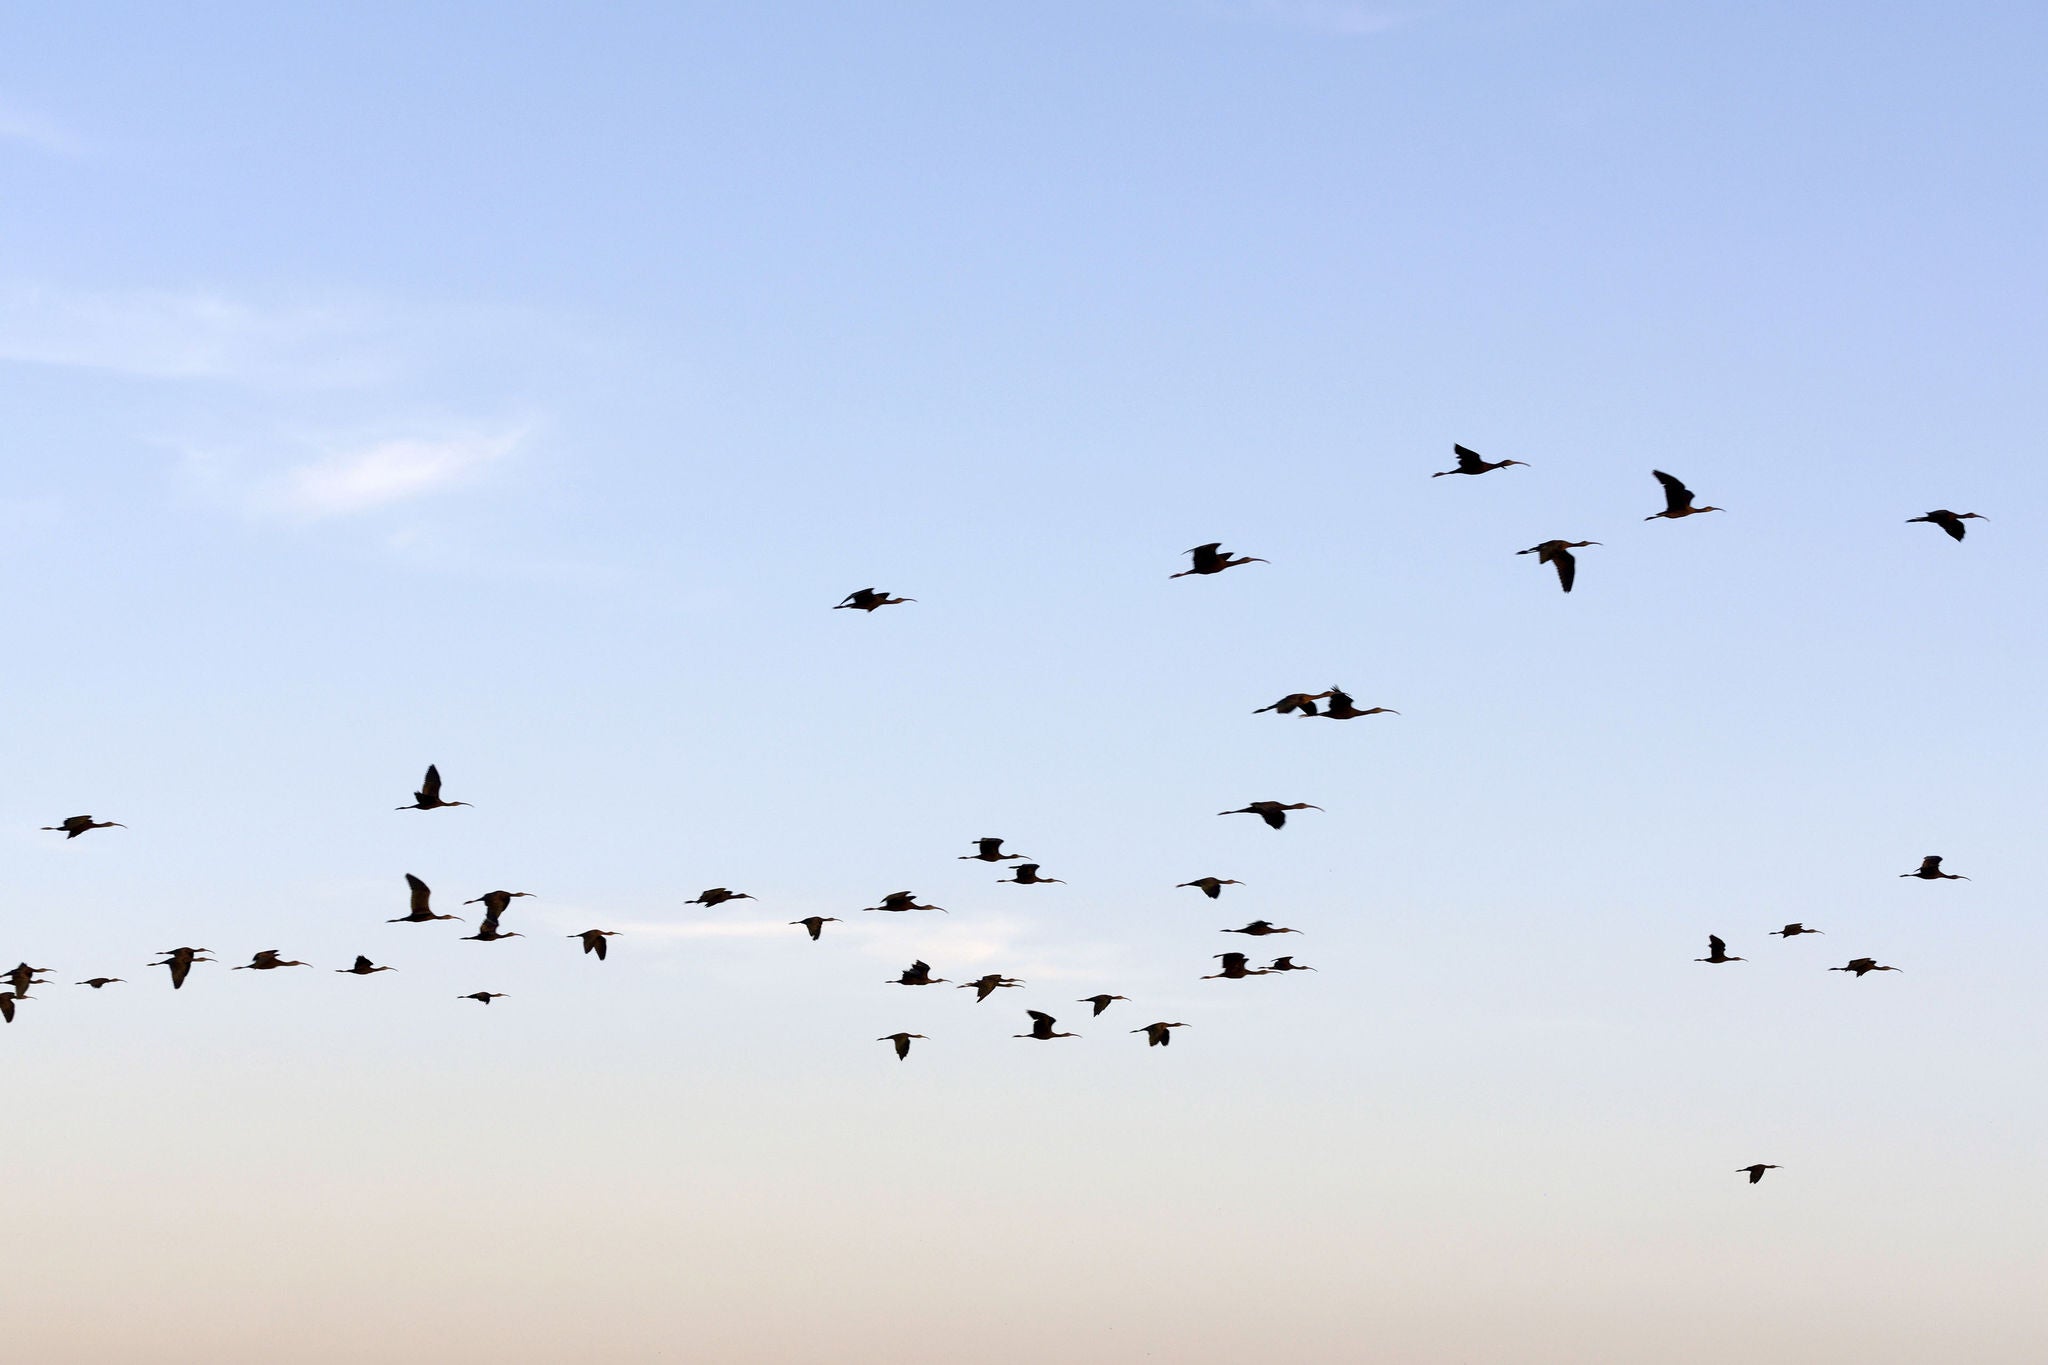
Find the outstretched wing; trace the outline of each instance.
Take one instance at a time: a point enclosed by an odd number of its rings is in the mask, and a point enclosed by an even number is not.
[[[1550,556],[1554,563],[1563,592],[1571,593],[1575,581],[1576,565],[1575,557],[1567,550],[1560,549]]]
[[[1054,1017],[1044,1012],[1036,1010],[1027,1010],[1027,1015],[1036,1022],[1050,1027],[1057,1021]]]
[[[1694,494],[1676,477],[1660,470],[1653,470],[1653,474],[1662,487],[1666,498],[1668,512],[1682,511],[1691,505]]]
[[[412,913],[422,915],[429,913],[430,888],[414,874],[406,873],[405,878],[409,888],[409,907]]]
[[[1453,450],[1457,460],[1458,473],[1475,474],[1485,472],[1485,461],[1477,452],[1454,442]]]
[[[430,765],[425,773],[420,791],[415,795],[422,804],[432,804],[440,799],[442,780],[436,765]]]
[[[1709,948],[1710,956],[1722,956],[1725,952],[1725,943],[1719,936],[1709,935]]]

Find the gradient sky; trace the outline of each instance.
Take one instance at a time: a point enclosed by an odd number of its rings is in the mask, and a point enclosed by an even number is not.
[[[40,4],[0,16],[0,569],[7,607],[4,959],[56,969],[1,1040],[9,1086],[7,1339],[22,1358],[76,1362],[1125,1362],[2036,1362],[2048,1356],[2040,842],[2044,213],[2040,5],[1037,0],[955,4]],[[452,901],[523,888],[508,944],[461,943],[455,925],[393,925],[411,871]],[[1314,975],[1198,982],[1251,917],[1295,925]],[[1403,715],[1335,725],[1249,714],[1285,692],[1337,684]],[[953,980],[996,969],[1031,982],[991,1000],[882,984],[917,954]],[[999,833],[1069,884],[1022,890],[955,856]],[[1652,466],[1674,470],[1727,514],[1655,524]],[[1216,539],[1273,563],[1171,582],[1187,545]],[[1593,538],[1570,598],[1519,548]],[[1532,467],[1434,482],[1454,439]],[[174,996],[151,951],[187,942],[222,957]],[[1216,811],[1266,797],[1322,804],[1279,833]],[[431,760],[470,810],[395,814]],[[1963,545],[1905,519],[1937,506],[1988,513]],[[1051,1009],[1081,1041],[1015,1043],[1026,1005]],[[827,609],[864,584],[920,599],[870,616]],[[81,811],[130,825],[69,842],[36,828]],[[907,886],[951,915],[857,914]],[[323,970],[229,973],[266,946]],[[1207,873],[1246,881],[1216,905],[1173,884]],[[1906,970],[1858,980],[1822,969],[1865,952]],[[1930,851],[1973,881],[1900,881]],[[1125,1031],[1159,1018],[1190,1024],[1165,1051]],[[681,902],[719,883],[760,897],[712,911]],[[602,966],[563,935],[620,929]],[[1073,1000],[1102,989],[1134,997],[1097,1021]],[[334,983],[358,951],[401,970]],[[1747,963],[1696,965],[1712,931]],[[842,915],[815,946],[786,920]],[[931,1034],[902,1064],[875,1037]]]

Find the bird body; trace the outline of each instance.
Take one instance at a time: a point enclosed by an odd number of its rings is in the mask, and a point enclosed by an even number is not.
[[[516,931],[504,931],[495,918],[487,916],[479,926],[475,934],[462,936],[463,941],[495,942],[524,935]]]
[[[1527,467],[1525,462],[1509,459],[1489,462],[1476,452],[1459,444],[1454,443],[1453,448],[1456,464],[1455,469],[1433,473],[1432,478],[1455,474],[1466,475],[1478,475],[1511,466]]]
[[[1903,970],[1895,967],[1879,965],[1874,958],[1860,957],[1855,959],[1851,959],[1847,965],[1840,967],[1830,967],[1829,971],[1840,971],[1853,973],[1858,978],[1870,972],[1895,972]]]
[[[76,983],[80,985],[88,986],[96,990],[103,988],[107,984],[121,983],[124,979],[118,978],[95,977]]]
[[[182,947],[164,951],[164,961],[148,964],[154,966],[164,966],[169,968],[173,989],[181,989],[193,966],[198,962],[214,960],[205,956],[211,950],[203,948]]]
[[[395,808],[401,810],[413,809],[427,810],[458,806],[469,806],[471,803],[445,800],[441,797],[442,780],[436,765],[430,764],[424,775],[422,786],[415,794],[414,804]]]
[[[812,915],[796,921],[787,922],[792,925],[804,927],[813,941],[820,940],[823,924],[830,922],[841,922],[835,917]]]
[[[601,961],[606,960],[608,952],[607,940],[609,936],[614,936],[616,932],[599,929],[591,929],[567,936],[581,940],[583,954],[594,955]]]
[[[903,971],[896,981],[884,984],[897,984],[907,986],[923,986],[946,983],[946,979],[931,977],[930,966],[921,960],[915,960],[911,966]]]
[[[1677,478],[1663,471],[1653,470],[1653,475],[1662,487],[1666,501],[1665,509],[1644,519],[1678,519],[1697,514],[1726,510],[1712,506],[1693,506],[1695,495]]]
[[[908,891],[898,891],[887,894],[877,906],[863,908],[867,911],[895,913],[899,912],[936,910],[946,914],[944,907],[920,904],[915,901],[915,893]]]
[[[478,991],[457,997],[458,999],[473,1000],[488,1005],[496,998],[506,998],[505,993],[501,993],[486,991]]]
[[[1221,812],[1217,814],[1249,813],[1260,816],[1268,826],[1276,830],[1283,828],[1286,822],[1288,812],[1309,809],[1321,811],[1322,807],[1306,803],[1281,803],[1269,800],[1251,802],[1247,807]]]
[[[1192,565],[1189,569],[1170,575],[1170,579],[1193,575],[1208,575],[1218,573],[1230,568],[1254,562],[1266,563],[1270,561],[1255,557],[1235,557],[1223,550],[1219,541],[1191,548],[1188,552],[1192,557]]]
[[[1248,969],[1246,954],[1239,952],[1230,952],[1213,956],[1222,962],[1222,969],[1217,973],[1204,976],[1200,979],[1240,979],[1253,975],[1267,974],[1269,969]]]
[[[977,1003],[984,1002],[995,989],[1023,987],[1026,983],[1019,979],[1009,978],[1000,974],[990,973],[977,980],[959,984],[956,988],[965,989],[974,989],[977,993]]]
[[[1568,594],[1572,591],[1576,573],[1576,561],[1570,550],[1598,545],[1602,543],[1589,541],[1573,542],[1554,539],[1515,553],[1519,555],[1537,554],[1539,564],[1551,564],[1555,566],[1562,590]]]
[[[1770,931],[1772,935],[1788,938],[1809,934],[1823,934],[1824,931],[1807,928],[1800,921],[1787,924],[1777,931]]]
[[[978,852],[968,855],[959,855],[959,860],[974,860],[993,862],[1020,859],[1028,856],[1002,852],[1003,839],[999,837],[985,837],[975,840]]]
[[[907,1059],[910,1049],[910,1040],[915,1039],[925,1040],[926,1035],[904,1032],[898,1032],[878,1038],[877,1041],[888,1041],[893,1043],[895,1052],[899,1060]]]
[[[1717,964],[1747,960],[1740,957],[1732,957],[1726,954],[1724,941],[1717,936],[1709,935],[1709,956],[1694,961]]]
[[[1754,1185],[1760,1182],[1765,1171],[1773,1169],[1782,1169],[1778,1165],[1767,1163],[1759,1163],[1737,1169],[1737,1173],[1747,1173],[1749,1184]]]
[[[1299,692],[1290,694],[1267,706],[1256,709],[1253,714],[1273,712],[1283,715],[1298,713],[1304,715],[1314,715],[1318,713],[1317,703],[1330,694],[1326,692],[1311,694]]]
[[[312,965],[299,961],[281,959],[281,950],[267,949],[256,953],[250,963],[233,968],[233,970],[254,970],[265,971],[285,967],[302,967]]]
[[[847,595],[834,609],[854,609],[870,613],[879,607],[916,601],[906,597],[891,597],[887,593],[871,588],[863,588]]]
[[[1262,919],[1253,921],[1238,929],[1226,929],[1219,932],[1238,933],[1253,936],[1263,936],[1293,933],[1297,934],[1303,932],[1296,929],[1278,927]]]
[[[1119,995],[1105,993],[1081,999],[1078,1003],[1089,1003],[1093,1007],[1091,1017],[1098,1016],[1102,1013],[1114,1002],[1127,1000],[1127,998]]]
[[[1171,1044],[1171,1029],[1188,1026],[1183,1023],[1175,1022],[1156,1022],[1132,1031],[1134,1033],[1143,1033],[1147,1035],[1148,1047],[1166,1046]]]
[[[1040,877],[1038,873],[1040,864],[1028,862],[1019,865],[1013,872],[1013,878],[1003,879],[999,884],[1037,885],[1042,884],[1064,884],[1062,879]]]
[[[1320,970],[1310,966],[1295,963],[1291,955],[1276,958],[1266,970],[1272,972],[1313,971]]]
[[[366,956],[358,954],[349,968],[333,969],[339,973],[363,976],[397,969],[387,966],[376,965]]]
[[[513,899],[534,896],[535,893],[517,892],[495,890],[486,893],[482,896],[464,902],[464,904],[481,903],[485,908],[485,918],[488,923],[495,924],[509,907]]]
[[[731,901],[742,899],[756,899],[751,894],[735,892],[722,887],[713,887],[700,892],[699,896],[685,903],[711,907]]]
[[[58,826],[42,827],[44,831],[65,832],[67,839],[73,839],[90,830],[114,827],[127,828],[118,822],[98,822],[88,815],[66,817]]]
[[[1957,542],[1963,541],[1967,530],[1963,523],[1969,519],[1986,519],[1975,513],[1957,513],[1944,509],[1938,509],[1923,516],[1908,519],[1906,524],[1919,523],[1930,523],[1938,526]]]
[[[1330,700],[1322,712],[1306,712],[1307,715],[1318,715],[1322,718],[1345,720],[1378,714],[1400,714],[1392,709],[1377,706],[1365,709],[1356,708],[1355,699],[1338,687],[1334,687],[1324,694]]]
[[[1037,1010],[1026,1010],[1033,1022],[1032,1029],[1028,1034],[1013,1035],[1013,1037],[1041,1040],[1082,1036],[1074,1033],[1055,1031],[1054,1026],[1057,1021],[1053,1016]]]
[[[1926,880],[1943,879],[1948,880],[1971,879],[1964,875],[1942,872],[1942,855],[1929,855],[1922,859],[1921,865],[1913,871],[1899,876]]]
[[[1219,899],[1222,887],[1226,885],[1242,885],[1243,883],[1234,879],[1223,879],[1205,875],[1188,883],[1177,884],[1176,889],[1187,888],[1195,888],[1200,890],[1210,899]]]
[[[401,922],[419,923],[435,920],[452,920],[460,918],[451,914],[441,914],[433,912],[430,907],[431,888],[414,874],[407,873],[405,877],[409,892],[409,910],[407,915],[385,921],[394,923]]]

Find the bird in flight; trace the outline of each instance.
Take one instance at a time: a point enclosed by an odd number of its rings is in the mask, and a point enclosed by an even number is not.
[[[1774,936],[1789,938],[1807,934],[1824,934],[1825,931],[1807,928],[1800,922],[1787,923],[1781,930],[1769,932]]]
[[[591,929],[567,936],[581,940],[582,950],[586,955],[594,954],[601,962],[607,958],[608,950],[607,938],[615,935],[616,931],[608,931],[600,929]]]
[[[683,903],[688,904],[698,904],[708,907],[712,907],[730,901],[742,899],[756,899],[751,894],[734,892],[722,887],[713,887],[700,892],[699,896]]]
[[[1850,972],[1859,978],[1869,972],[1875,971],[1890,972],[1903,971],[1893,966],[1880,966],[1874,958],[1866,957],[1851,959],[1847,965],[1840,967],[1832,967],[1827,970]]]
[[[1957,542],[1963,542],[1967,529],[1962,523],[1969,519],[1989,519],[1975,513],[1957,513],[1944,509],[1938,509],[1923,516],[1908,519],[1907,524],[1918,523],[1930,523],[1938,526]]]
[[[1567,542],[1560,539],[1553,539],[1515,553],[1519,555],[1538,554],[1540,564],[1551,564],[1555,566],[1562,590],[1567,594],[1571,592],[1576,577],[1576,559],[1569,551],[1573,549],[1600,545],[1600,542]]]
[[[45,984],[41,979],[50,969],[33,967],[25,962],[21,962],[7,972],[3,978],[19,998],[29,998],[30,989],[36,985]]]
[[[900,1060],[907,1059],[910,1049],[910,1040],[915,1039],[925,1040],[926,1035],[904,1032],[898,1032],[878,1038],[877,1041],[888,1041],[893,1043],[896,1054]]]
[[[823,924],[830,922],[842,922],[836,917],[811,915],[797,921],[787,922],[792,925],[804,927],[813,941],[820,940]]]
[[[108,984],[121,983],[125,979],[117,978],[95,977],[74,984],[92,987],[95,991],[102,988]]]
[[[1898,874],[1903,878],[1909,877],[1926,880],[1943,879],[1954,880],[1958,879],[1967,880],[1968,876],[1942,872],[1942,855],[1927,855],[1916,870],[1905,874]]]
[[[911,966],[903,971],[897,980],[884,984],[897,984],[907,986],[923,986],[946,983],[946,978],[935,978],[930,975],[930,965],[921,960],[915,960]]]
[[[1298,713],[1305,715],[1314,715],[1318,713],[1317,702],[1330,695],[1327,691],[1313,694],[1299,692],[1290,694],[1267,706],[1256,709],[1253,714],[1273,712],[1283,715]]]
[[[391,967],[374,964],[367,956],[357,955],[351,967],[333,970],[339,973],[363,976],[397,969]]]
[[[1020,979],[1009,978],[998,973],[990,973],[974,981],[961,984],[955,988],[977,990],[977,1004],[986,1000],[995,989],[1022,987],[1025,983]]]
[[[14,1022],[17,1001],[28,997],[19,996],[12,992],[0,992],[0,1019],[9,1024]]]
[[[254,970],[265,971],[285,967],[312,966],[301,961],[281,959],[281,950],[268,949],[257,952],[250,963],[233,968],[233,970]]]
[[[203,956],[211,951],[204,948],[181,947],[163,951],[164,960],[147,965],[169,967],[171,980],[174,989],[181,989],[195,963],[214,961],[209,957]]]
[[[1013,1037],[1046,1040],[1058,1038],[1082,1036],[1074,1033],[1055,1031],[1054,1026],[1057,1021],[1053,1016],[1037,1010],[1026,1010],[1033,1022],[1031,1031],[1027,1034],[1013,1035]]]
[[[1262,919],[1253,921],[1239,929],[1227,929],[1219,932],[1241,933],[1251,936],[1264,936],[1289,933],[1302,933],[1297,929],[1277,927]]]
[[[1241,952],[1229,952],[1213,956],[1222,962],[1222,969],[1216,974],[1206,975],[1200,979],[1240,979],[1252,975],[1267,974],[1270,969],[1248,969],[1247,964],[1247,955]]]
[[[503,930],[495,917],[487,915],[479,926],[476,933],[462,937],[463,941],[494,942],[525,935],[519,932]]]
[[[1320,970],[1310,966],[1295,963],[1291,955],[1276,958],[1267,970],[1271,972],[1314,971]]]
[[[58,826],[42,827],[44,831],[65,832],[67,839],[73,839],[90,830],[114,827],[127,828],[118,822],[97,822],[89,815],[66,817]]]
[[[975,840],[978,852],[968,855],[959,855],[959,860],[977,860],[987,862],[996,862],[1023,858],[1029,855],[1020,855],[1002,852],[1003,839],[999,837],[985,837]]]
[[[460,918],[451,914],[439,914],[430,910],[430,888],[414,874],[409,873],[404,876],[409,889],[409,911],[407,915],[389,920],[385,922],[425,922],[433,920],[454,920]]]
[[[1718,936],[1710,935],[1708,940],[1709,948],[1709,956],[1694,961],[1718,964],[1727,962],[1747,960],[1740,957],[1732,957],[1726,954],[1724,941]]]
[[[1120,995],[1104,993],[1081,999],[1076,1003],[1089,1003],[1093,1007],[1091,1017],[1098,1016],[1106,1010],[1115,1001],[1125,1001],[1129,998]]]
[[[1134,1033],[1143,1033],[1147,1035],[1148,1047],[1154,1047],[1171,1045],[1171,1029],[1188,1026],[1183,1023],[1175,1022],[1156,1022],[1138,1029],[1130,1030]]]
[[[1510,459],[1488,462],[1475,451],[1454,442],[1453,451],[1457,461],[1455,469],[1433,473],[1432,478],[1455,474],[1478,475],[1506,467],[1519,466],[1527,467],[1526,462]]]
[[[863,588],[847,595],[834,609],[855,609],[870,613],[879,607],[917,601],[906,597],[891,597],[887,593],[871,588]]]
[[[1328,704],[1321,713],[1312,711],[1304,713],[1331,719],[1344,720],[1377,714],[1400,714],[1390,708],[1376,707],[1361,709],[1355,707],[1355,699],[1338,687],[1334,687],[1324,694],[1329,699]]]
[[[1039,863],[1026,862],[1013,869],[1013,878],[1000,880],[998,884],[1015,884],[1026,885],[1049,884],[1064,884],[1063,879],[1045,878],[1038,875]]]
[[[480,903],[485,906],[485,921],[494,926],[509,907],[512,900],[516,898],[535,896],[535,893],[515,892],[496,890],[464,902],[464,904]]]
[[[1271,561],[1256,557],[1236,557],[1221,549],[1221,542],[1212,542],[1192,548],[1188,553],[1192,556],[1192,565],[1189,569],[1170,575],[1170,579],[1193,575],[1209,575],[1221,572],[1227,569],[1254,562],[1267,563]]]
[[[436,765],[430,764],[425,773],[421,787],[415,794],[415,803],[397,808],[401,810],[411,809],[426,810],[458,806],[468,806],[472,803],[445,800],[440,796],[442,781]]]
[[[1765,1171],[1773,1169],[1781,1169],[1779,1165],[1767,1163],[1758,1163],[1742,1168],[1738,1168],[1737,1173],[1746,1173],[1749,1178],[1748,1183],[1753,1185],[1760,1182]]]
[[[501,993],[486,991],[480,991],[456,997],[459,999],[472,1000],[488,1005],[496,998],[506,998],[505,993]]]
[[[1283,828],[1286,822],[1288,812],[1306,809],[1320,810],[1324,808],[1307,803],[1289,803],[1285,804],[1270,800],[1262,800],[1251,803],[1246,807],[1217,813],[1221,815],[1244,813],[1259,815],[1268,826],[1276,830]]]
[[[1177,884],[1177,889],[1194,887],[1202,891],[1204,895],[1211,899],[1220,899],[1221,888],[1226,885],[1242,885],[1243,883],[1235,879],[1222,879],[1211,876],[1205,876],[1187,883]]]
[[[1662,487],[1666,501],[1666,509],[1644,519],[1677,519],[1697,514],[1726,510],[1712,506],[1693,506],[1695,495],[1677,478],[1663,471],[1653,470],[1653,474]]]
[[[947,914],[944,907],[916,903],[914,893],[909,891],[898,891],[890,893],[884,897],[879,905],[872,907],[863,907],[864,911],[885,912],[899,912],[936,910]]]

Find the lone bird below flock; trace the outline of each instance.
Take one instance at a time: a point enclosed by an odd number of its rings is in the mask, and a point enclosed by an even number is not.
[[[916,903],[914,892],[906,891],[891,892],[882,899],[881,903],[873,907],[865,907],[864,911],[880,912],[937,911],[947,913],[943,907]]]
[[[751,894],[734,892],[722,887],[713,887],[700,892],[699,896],[683,903],[688,904],[697,904],[710,907],[741,899],[756,899]]]
[[[600,961],[604,961],[608,954],[607,938],[615,935],[616,931],[608,931],[600,929],[591,929],[567,936],[581,940],[582,952],[588,955],[595,955]]]
[[[473,1000],[488,1005],[496,998],[506,998],[505,993],[501,993],[486,991],[479,991],[457,997],[458,999]]]
[[[1962,523],[1969,519],[1989,519],[1975,513],[1957,513],[1944,509],[1938,509],[1923,516],[1908,519],[1907,524],[1920,523],[1930,523],[1938,526],[1957,542],[1964,541],[1967,528]]]
[[[1076,1003],[1089,1003],[1093,1007],[1091,1017],[1099,1016],[1108,1008],[1111,1003],[1118,1001],[1125,1001],[1129,998],[1118,995],[1105,993],[1081,999]]]
[[[987,862],[995,862],[1020,859],[1028,856],[1002,852],[1003,839],[999,837],[984,837],[976,840],[977,852],[969,855],[959,855],[959,860],[977,860]]]
[[[65,818],[58,826],[42,827],[44,831],[65,832],[67,839],[75,838],[90,830],[114,827],[127,828],[118,822],[96,822],[89,814]]]
[[[385,921],[390,923],[407,922],[417,923],[437,920],[452,920],[460,918],[451,914],[441,914],[433,912],[430,907],[431,889],[415,875],[409,873],[404,875],[409,889],[409,910],[408,915]]]
[[[1132,1031],[1134,1033],[1143,1033],[1147,1035],[1148,1047],[1168,1046],[1171,1042],[1171,1029],[1188,1026],[1178,1022],[1156,1022]]]
[[[854,609],[869,613],[880,607],[917,601],[906,597],[891,597],[887,593],[870,587],[861,589],[849,594],[833,609]]]
[[[1255,557],[1234,557],[1228,552],[1222,550],[1220,542],[1212,542],[1192,548],[1188,552],[1192,557],[1192,564],[1189,569],[1170,575],[1170,579],[1193,575],[1209,575],[1252,562],[1267,563],[1271,561]]]
[[[1239,813],[1255,814],[1261,817],[1269,827],[1278,830],[1285,826],[1288,812],[1309,809],[1321,811],[1322,807],[1306,803],[1280,803],[1269,799],[1250,803],[1247,807],[1219,812],[1220,815]]]
[[[899,1060],[907,1059],[910,1049],[910,1040],[915,1039],[923,1040],[927,1036],[918,1034],[905,1032],[900,1032],[878,1038],[877,1041],[888,1041],[893,1043],[895,1052]]]
[[[422,786],[415,794],[415,803],[395,809],[402,810],[413,809],[426,810],[458,806],[468,806],[472,803],[444,800],[441,795],[442,780],[436,765],[430,765],[424,775]]]
[[[943,978],[935,978],[930,975],[930,965],[920,960],[915,960],[911,966],[903,971],[897,980],[885,984],[895,984],[909,986],[925,986],[933,984],[943,984],[947,980]]]
[[[1527,467],[1525,462],[1509,459],[1489,462],[1476,452],[1459,444],[1453,444],[1453,451],[1457,461],[1455,469],[1433,473],[1432,478],[1456,474],[1469,475],[1478,475],[1511,466]]]
[[[1747,960],[1740,957],[1733,957],[1726,954],[1724,941],[1718,936],[1710,935],[1708,940],[1709,948],[1709,956],[1694,961],[1718,964],[1729,962]]]
[[[1244,884],[1234,879],[1222,879],[1207,875],[1187,883],[1177,884],[1177,889],[1193,887],[1199,889],[1210,899],[1219,899],[1222,887],[1226,885],[1240,885]]]
[[[1026,983],[1019,979],[1009,978],[1000,974],[990,973],[977,980],[959,984],[956,988],[976,990],[978,1003],[985,1001],[995,989],[1023,987]]]
[[[1693,506],[1695,495],[1677,478],[1663,471],[1653,470],[1653,475],[1662,487],[1666,501],[1665,509],[1644,519],[1677,519],[1697,514],[1726,510],[1713,506]]]
[[[1567,542],[1560,539],[1553,539],[1515,553],[1519,555],[1534,554],[1539,555],[1539,564],[1551,564],[1555,566],[1562,590],[1567,594],[1572,591],[1576,573],[1576,559],[1569,553],[1572,549],[1600,545],[1600,542]]]
[[[397,969],[387,966],[376,965],[367,956],[358,955],[351,967],[335,970],[340,973],[363,976]]]
[[[1037,885],[1042,884],[1064,884],[1062,879],[1042,877],[1038,875],[1040,864],[1028,862],[1020,864],[1015,870],[1012,878],[1002,880],[999,884]]]
[[[1214,955],[1222,964],[1222,969],[1216,974],[1206,975],[1200,979],[1240,979],[1252,975],[1267,974],[1269,969],[1248,969],[1247,964],[1247,955],[1241,952],[1231,952]]]
[[[1760,1182],[1765,1171],[1773,1169],[1781,1169],[1779,1165],[1767,1163],[1758,1163],[1742,1168],[1738,1168],[1737,1173],[1746,1173],[1749,1178],[1748,1183],[1753,1185]]]
[[[1054,1026],[1057,1021],[1053,1016],[1037,1010],[1026,1010],[1033,1022],[1032,1029],[1028,1034],[1013,1035],[1013,1037],[1046,1040],[1058,1038],[1082,1036],[1071,1032],[1055,1031]]]
[[[1891,972],[1903,971],[1897,967],[1878,965],[1874,958],[1862,957],[1851,960],[1846,966],[1828,968],[1832,971],[1850,972],[1859,978],[1872,971]]]
[[[842,922],[836,917],[812,915],[796,921],[787,922],[791,925],[804,927],[813,941],[818,941],[821,936],[823,923],[832,922]]]
[[[1262,919],[1253,921],[1239,929],[1226,929],[1219,932],[1239,933],[1251,936],[1264,936],[1289,933],[1298,934],[1302,932],[1296,929],[1277,927]]]
[[[1769,932],[1774,936],[1779,936],[1787,938],[1811,934],[1824,934],[1825,931],[1807,928],[1800,922],[1787,923],[1779,930]]]
[[[301,961],[281,959],[281,950],[267,949],[256,953],[250,963],[233,968],[233,970],[255,970],[264,971],[286,967],[306,967],[312,965]]]
[[[1927,855],[1916,870],[1898,876],[1929,880],[1940,879],[1955,880],[1959,879],[1964,880],[1971,879],[1966,876],[1944,872],[1941,865],[1943,860],[1941,855]]]

